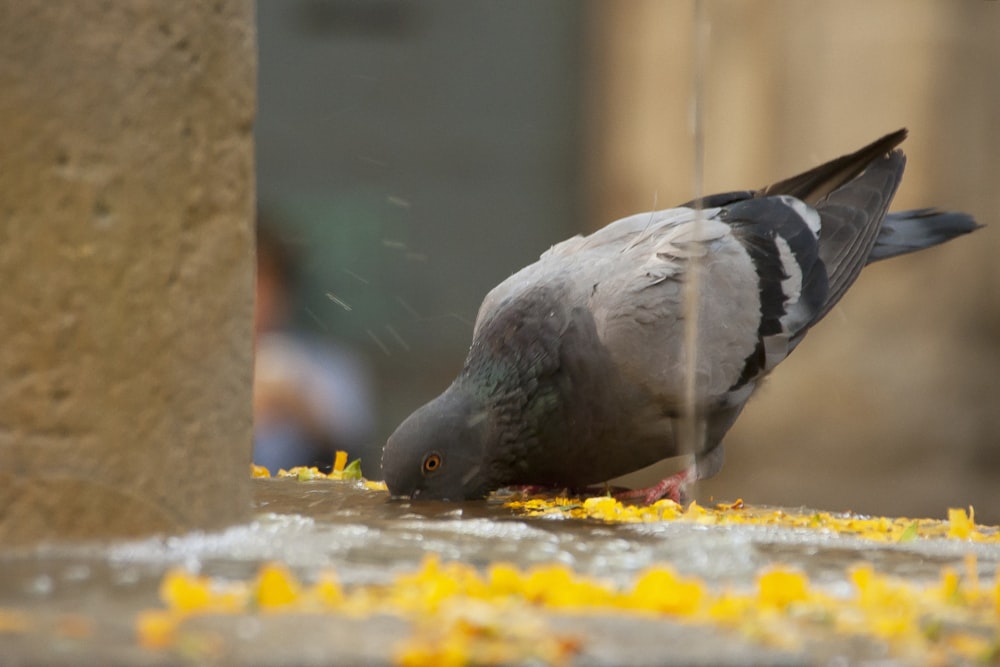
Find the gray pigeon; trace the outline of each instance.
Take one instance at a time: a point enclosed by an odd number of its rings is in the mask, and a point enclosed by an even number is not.
[[[563,241],[489,292],[480,308],[468,356],[460,375],[445,392],[409,416],[390,437],[383,452],[384,477],[392,497],[457,500],[482,498],[499,487],[519,485],[580,489],[684,453],[679,444],[685,385],[683,284],[692,258],[701,258],[695,395],[700,436],[691,467],[634,496],[650,502],[660,497],[682,498],[686,484],[716,474],[723,462],[722,439],[761,380],[796,347],[805,335],[839,300],[867,263],[939,244],[979,227],[969,215],[926,209],[885,214],[904,172],[905,156],[895,148],[907,135],[902,128],[851,154],[765,188],[712,195],[680,207],[623,218],[591,234]]]

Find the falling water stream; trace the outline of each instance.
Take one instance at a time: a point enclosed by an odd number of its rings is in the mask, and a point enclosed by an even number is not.
[[[691,455],[701,450],[705,434],[699,423],[698,389],[699,322],[703,258],[700,253],[695,252],[688,261],[683,293],[684,315],[684,367],[685,371],[684,396],[684,412],[682,420],[680,452]],[[693,168],[693,199],[700,199],[704,193],[704,87],[709,29],[702,0],[694,0],[693,30],[694,34],[693,83],[692,91],[691,120],[694,153]],[[705,221],[700,207],[695,222],[695,237],[700,237],[700,227]]]

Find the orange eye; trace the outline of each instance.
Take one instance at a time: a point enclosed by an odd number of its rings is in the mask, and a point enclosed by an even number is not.
[[[438,453],[433,452],[425,456],[422,466],[422,470],[424,474],[428,474],[436,472],[442,466],[442,458]]]

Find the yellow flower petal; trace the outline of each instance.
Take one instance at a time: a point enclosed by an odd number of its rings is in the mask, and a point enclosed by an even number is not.
[[[973,508],[969,507],[971,513],[967,515],[964,509],[958,508],[949,508],[948,513],[948,525],[949,523],[948,537],[959,539],[968,539],[972,534],[975,529]]]
[[[707,613],[710,618],[719,622],[728,624],[732,624],[742,620],[753,608],[753,601],[749,598],[745,596],[730,593],[726,593],[715,599],[709,606]]]
[[[630,606],[676,615],[690,615],[698,611],[705,595],[705,591],[700,581],[692,579],[682,579],[671,569],[666,566],[648,570],[639,578],[629,598]]]
[[[342,473],[347,463],[348,455],[346,451],[338,450],[335,455],[335,458],[333,467],[333,471],[337,473]]]
[[[263,566],[259,572],[256,587],[256,602],[262,610],[274,610],[289,606],[299,599],[301,592],[299,583],[285,566],[275,563],[271,563]]]
[[[344,594],[336,575],[332,572],[327,572],[320,576],[311,589],[312,594],[324,608],[335,608],[341,605],[344,599]]]
[[[197,576],[175,567],[167,572],[161,582],[159,590],[161,600],[171,609],[182,612],[189,612],[203,610],[209,606],[212,596],[210,589],[211,583],[207,577]]]
[[[775,569],[764,573],[758,579],[758,600],[761,605],[782,609],[792,603],[805,600],[807,596],[808,582],[804,574],[785,570]]]
[[[0,608],[0,634],[7,633],[18,633],[25,632],[30,629],[31,625],[29,621],[29,616],[25,613],[17,610]]]
[[[518,594],[522,591],[524,584],[520,570],[508,563],[496,563],[491,565],[488,571],[488,579],[491,592],[501,596]]]
[[[180,617],[168,611],[162,610],[146,610],[139,613],[135,622],[135,629],[138,642],[142,647],[155,650],[169,647],[173,642],[176,636],[176,630]]]

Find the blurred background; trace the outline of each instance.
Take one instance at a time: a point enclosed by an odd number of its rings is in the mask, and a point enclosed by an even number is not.
[[[262,223],[295,265],[287,285],[291,301],[275,329],[302,343],[298,366],[330,376],[328,399],[316,408],[353,417],[351,427],[331,438],[361,458],[366,476],[377,478],[381,446],[400,419],[444,389],[462,366],[479,302],[490,288],[561,239],[636,212],[675,205],[694,196],[693,90],[701,85],[705,192],[761,186],[844,153],[900,126],[909,127],[907,172],[893,209],[933,206],[967,211],[989,227],[945,246],[870,267],[840,304],[758,392],[727,439],[727,462],[719,476],[699,486],[699,497],[899,515],[944,516],[947,507],[974,504],[979,520],[1000,523],[1000,268],[994,258],[1000,247],[1000,130],[1000,3],[984,0],[702,2],[700,21],[693,2],[638,0],[629,3],[557,1],[260,0],[257,174]],[[704,61],[696,67],[697,26],[705,28]]]

